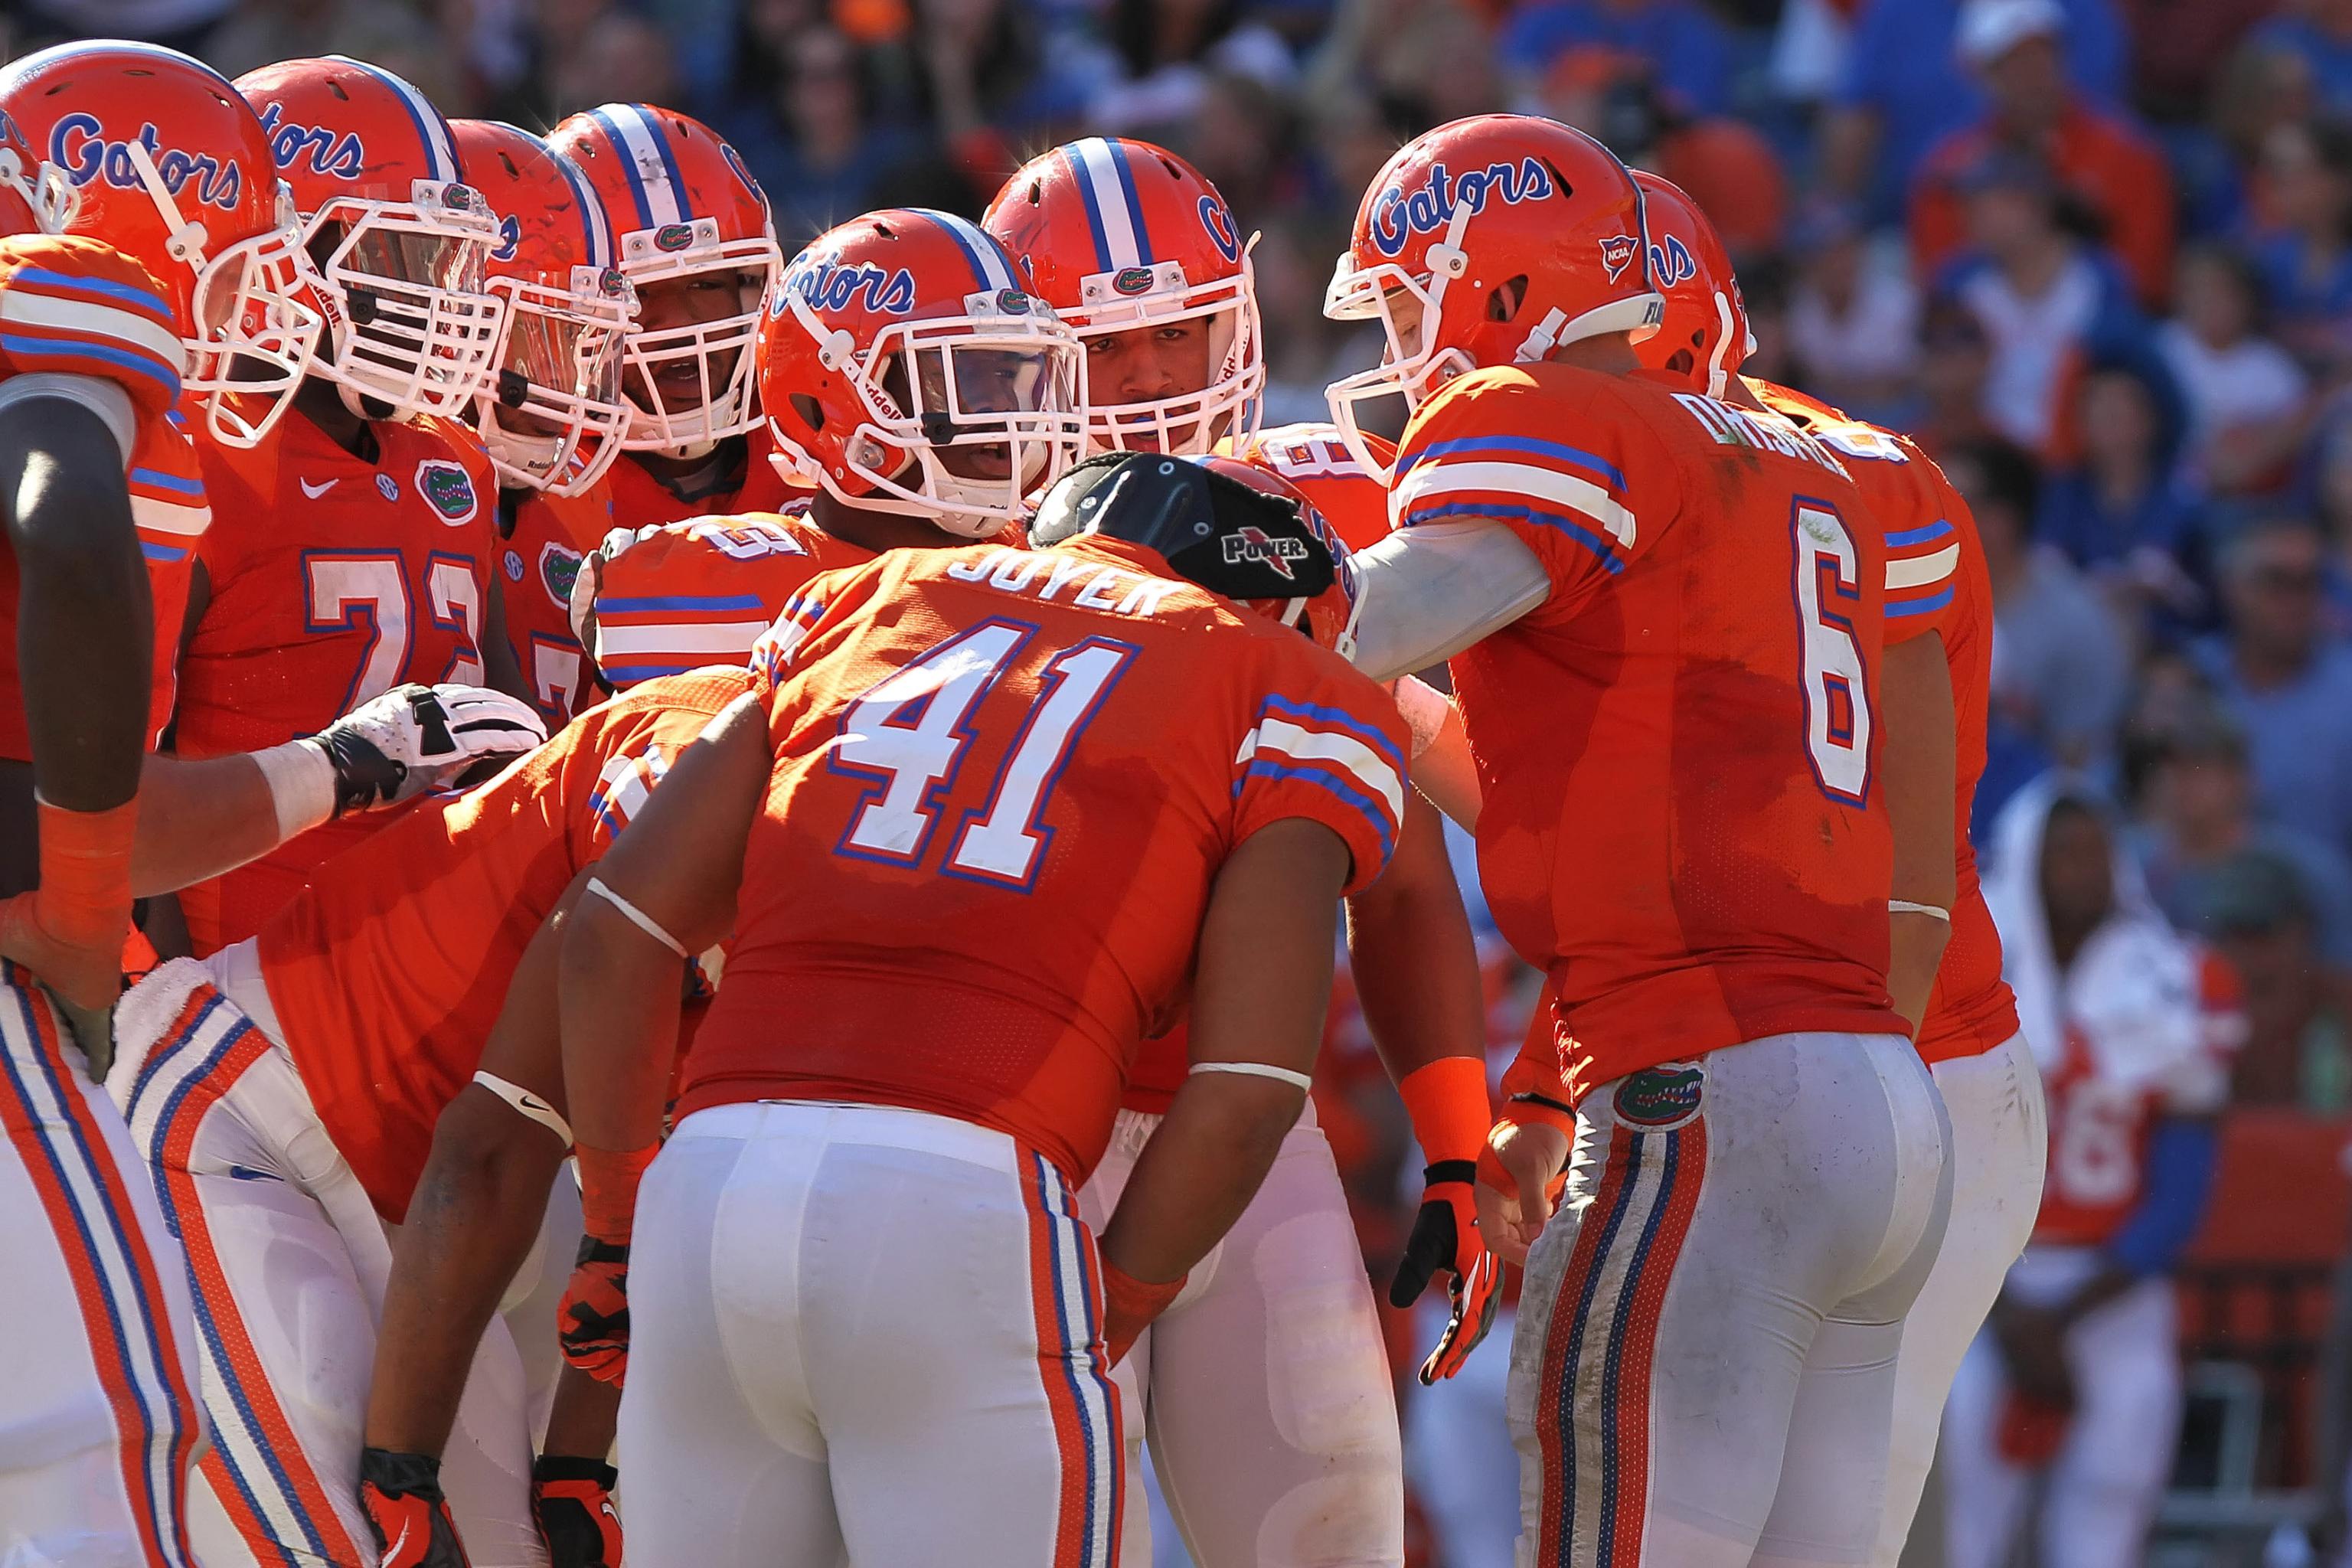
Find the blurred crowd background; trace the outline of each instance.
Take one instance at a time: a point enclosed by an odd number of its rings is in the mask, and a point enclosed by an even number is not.
[[[1976,509],[1996,602],[1991,762],[1977,806],[1980,826],[2021,784],[2053,765],[2091,776],[2117,802],[2124,839],[2165,915],[2234,964],[2246,999],[2216,1200],[2179,1275],[2189,1415],[2149,1562],[2290,1566],[2330,1551],[2342,1511],[2347,1364],[2332,1327],[2348,1217],[2344,1154],[2352,1104],[2352,0],[5,0],[7,54],[71,36],[134,36],[190,49],[231,74],[287,57],[349,52],[408,76],[448,111],[538,126],[604,100],[657,100],[706,119],[735,143],[770,194],[786,251],[832,222],[882,204],[978,211],[1024,156],[1078,133],[1140,134],[1188,154],[1252,227],[1271,363],[1267,423],[1323,416],[1322,385],[1378,351],[1318,309],[1360,193],[1400,141],[1449,118],[1503,107],[1555,115],[1685,185],[1719,224],[1738,262],[1759,349],[1749,368],[1918,436]],[[1509,1453],[1433,1436],[1494,1424],[1505,1356],[1497,1342],[1471,1387],[1405,1394],[1421,1563],[1474,1568],[1507,1563],[1515,1489]],[[1361,1207],[1368,1258],[1382,1279],[1408,1221],[1419,1172],[1343,995],[1322,1103]],[[1496,1060],[1517,1046],[1533,990],[1488,935]],[[1395,1324],[1401,1368],[1432,1326]]]

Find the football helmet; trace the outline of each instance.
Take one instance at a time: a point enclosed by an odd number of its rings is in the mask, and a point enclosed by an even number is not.
[[[1125,541],[1157,552],[1173,574],[1304,635],[1344,658],[1352,656],[1360,599],[1358,576],[1346,546],[1303,493],[1283,477],[1247,462],[1219,456],[1184,457],[1116,450],[1087,458],[1045,493],[1028,528],[1032,545],[1047,549],[1090,533]]]
[[[228,447],[257,445],[289,406],[324,326],[322,317],[305,302],[312,277],[285,183],[278,177],[268,132],[231,83],[210,68],[173,49],[110,40],[60,45],[24,57],[0,70],[0,105],[70,187],[70,201],[51,209],[62,231],[100,238],[144,265],[171,298],[188,363],[182,391],[208,435]]]
[[[1754,346],[1738,286],[1727,249],[1713,224],[1683,189],[1659,175],[1635,170],[1634,178],[1643,194],[1651,271],[1664,301],[1660,329],[1637,348],[1644,367],[1685,376],[1695,389],[1720,399],[1729,380]]]
[[[704,125],[682,114],[648,105],[608,104],[564,119],[547,139],[582,168],[618,231],[619,268],[640,292],[640,319],[625,342],[624,388],[635,408],[625,447],[689,458],[759,426],[758,372],[752,350],[767,296],[783,264],[766,199],[734,150]],[[673,318],[667,300],[675,294],[683,301]]]
[[[15,119],[0,107],[0,237],[63,233],[74,211],[74,193],[62,170],[37,156]]]
[[[500,122],[461,119],[451,123],[463,177],[500,216],[499,242],[487,264],[487,288],[505,300],[505,339],[494,388],[478,402],[478,426],[502,484],[571,496],[591,488],[619,455],[630,412],[620,388],[622,348],[635,309],[635,290],[618,269],[605,212],[577,166],[530,132]]]
[[[974,539],[992,535],[1017,513],[1025,497],[1053,481],[1077,455],[1084,438],[1079,343],[1047,304],[1018,288],[1012,260],[993,237],[966,219],[925,209],[892,209],[866,215],[821,235],[793,258],[772,296],[758,341],[761,401],[779,470],[795,484],[823,489],[847,504],[925,517],[945,531]]]
[[[1094,136],[1057,147],[1025,164],[999,190],[982,222],[1013,256],[1026,290],[1046,300],[1089,349],[1087,437],[1094,447],[1203,454],[1226,437],[1239,442],[1255,431],[1264,381],[1263,339],[1248,250],[1221,195],[1186,162],[1147,142]],[[1198,383],[1153,397],[1124,398],[1108,373],[1107,338],[1140,329],[1197,330],[1201,335]]]
[[[1357,461],[1385,483],[1393,474],[1365,439],[1356,405],[1368,399],[1399,395],[1413,408],[1447,380],[1474,369],[1541,361],[1560,345],[1607,333],[1626,332],[1638,341],[1656,330],[1664,305],[1651,277],[1642,194],[1623,163],[1596,139],[1556,121],[1517,114],[1487,114],[1457,121],[1424,133],[1394,153],[1367,190],[1325,299],[1325,314],[1336,320],[1379,320],[1387,338],[1382,363],[1334,383],[1328,391],[1334,420]]]
[[[485,289],[485,266],[499,239],[498,220],[479,194],[463,183],[448,122],[414,86],[381,68],[341,56],[282,62],[247,73],[235,83],[259,116],[303,224],[304,241],[316,271],[311,299],[327,321],[324,347],[311,369],[340,387],[346,406],[363,418],[381,414],[367,399],[394,411],[465,417],[495,381],[505,304]]]

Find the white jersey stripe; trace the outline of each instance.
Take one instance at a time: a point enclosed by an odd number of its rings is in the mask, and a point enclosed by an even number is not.
[[[1402,783],[1392,767],[1360,738],[1342,732],[1308,729],[1268,713],[1259,721],[1255,752],[1279,752],[1300,760],[1336,763],[1356,778],[1369,793],[1384,802],[1393,818],[1401,819],[1404,802]]]
[[[1634,514],[1599,485],[1550,468],[1512,461],[1453,462],[1440,459],[1422,464],[1398,484],[1391,503],[1392,516],[1406,517],[1429,497],[1467,491],[1496,491],[1519,494],[1575,511],[1600,523],[1622,544],[1630,548],[1637,538]]]
[[[1949,575],[1957,565],[1959,551],[1956,542],[1930,555],[1911,559],[1890,559],[1886,567],[1886,588],[1891,591],[1922,586],[1941,581]]]
[[[148,318],[107,305],[68,299],[28,288],[0,290],[0,321],[74,333],[87,338],[129,343],[176,368],[184,365],[185,347],[170,330]]]
[[[599,620],[599,651],[605,656],[649,653],[711,653],[740,656],[751,647],[773,623],[762,621],[696,622],[632,626],[617,625]]]

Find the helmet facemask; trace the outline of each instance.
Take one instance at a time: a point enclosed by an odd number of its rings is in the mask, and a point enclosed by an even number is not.
[[[733,280],[733,308],[709,320],[666,327],[634,326],[624,351],[624,388],[634,413],[623,447],[687,459],[703,456],[722,440],[746,434],[759,425],[756,338],[767,294],[782,264],[782,253],[768,237],[722,242],[715,218],[624,235],[621,270],[642,294],[662,284],[690,279]]]
[[[492,278],[487,287],[506,303],[506,339],[493,391],[481,399],[478,428],[502,483],[562,496],[577,495],[593,487],[618,457],[633,408],[622,394],[622,354],[635,306],[634,289],[615,270],[576,266],[569,291],[511,277]]]
[[[1200,389],[1146,401],[1111,401],[1104,389],[1092,387],[1086,413],[1088,450],[1132,449],[1190,456],[1207,455],[1221,439],[1244,440],[1258,429],[1265,377],[1262,333],[1250,261],[1245,253],[1235,276],[1187,286],[1180,261],[1093,275],[1083,279],[1083,306],[1061,314],[1083,343],[1115,334],[1195,321],[1206,322],[1208,377]]]
[[[1019,311],[998,312],[998,294],[968,295],[963,315],[891,322],[859,353],[846,333],[829,331],[799,293],[786,289],[785,305],[820,346],[820,363],[843,375],[857,396],[864,417],[843,439],[848,485],[827,466],[781,436],[777,465],[793,480],[823,489],[846,504],[924,517],[946,531],[971,538],[989,538],[1019,513],[1027,497],[1053,482],[1076,458],[1083,440],[1081,352],[1076,339],[1037,302],[1024,295]]]
[[[498,221],[478,194],[460,184],[417,180],[406,205],[342,197],[329,199],[310,220],[304,236],[313,256],[326,252],[318,268],[328,321],[328,353],[317,368],[343,390],[345,405],[362,417],[372,416],[362,399],[389,405],[394,412],[463,416],[494,386],[507,304],[486,287],[484,266],[499,242]]]

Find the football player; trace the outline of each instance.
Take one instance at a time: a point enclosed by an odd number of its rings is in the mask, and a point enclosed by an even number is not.
[[[309,300],[328,321],[288,416],[261,445],[245,450],[197,437],[216,521],[200,546],[191,591],[173,745],[181,756],[202,757],[250,749],[309,729],[386,689],[410,680],[483,683],[525,696],[503,629],[490,463],[466,424],[496,373],[504,301],[484,289],[483,264],[499,241],[498,222],[476,192],[462,184],[448,125],[411,85],[377,68],[338,57],[265,67],[236,84],[262,121],[304,226]],[[193,950],[206,953],[252,934],[323,859],[373,828],[341,822],[181,898]]]
[[[574,623],[604,682],[615,688],[712,663],[740,663],[810,575],[899,546],[929,547],[994,535],[1014,521],[1030,497],[1075,457],[1079,436],[1075,353],[1034,357],[1040,318],[1051,324],[1053,313],[1020,289],[1014,266],[990,235],[959,216],[923,210],[887,210],[864,216],[820,236],[793,258],[765,317],[756,343],[765,442],[774,463],[797,487],[781,512],[707,519],[615,532],[583,569]],[[961,379],[950,392],[943,378],[951,367]]]
[[[837,1561],[1112,1563],[1124,1505],[1118,1405],[1106,1373],[1244,1208],[1299,1112],[1329,985],[1335,900],[1378,877],[1401,823],[1404,735],[1389,700],[1327,651],[1350,620],[1331,558],[1293,504],[1183,459],[1122,454],[1084,467],[1045,499],[1033,536],[1056,548],[901,552],[812,583],[803,609],[781,620],[763,692],[729,709],[614,845],[567,925],[561,959],[564,1079],[590,1220],[566,1314],[566,1354],[626,1387],[620,1437],[638,1548],[660,1562],[831,1563]],[[1193,1064],[1097,1244],[1075,1194],[1107,1144],[1137,1040],[1187,989]],[[688,1059],[676,1132],[656,1160],[677,1020],[675,953],[731,932],[726,975]],[[924,915],[910,963],[906,910]]]
[[[618,456],[630,409],[620,391],[622,345],[635,317],[635,290],[617,268],[607,216],[582,171],[541,140],[509,124],[461,120],[451,124],[462,173],[500,219],[500,243],[487,263],[488,288],[505,300],[505,344],[495,385],[478,402],[475,421],[499,479],[497,511],[507,633],[533,703],[557,727],[600,698],[569,621],[569,604],[580,565],[612,527],[612,499],[604,478]]]
[[[1382,468],[1356,419],[1363,398],[1400,393],[1414,409],[1393,464],[1393,534],[1361,555],[1370,603],[1358,663],[1381,678],[1451,656],[1458,704],[1481,768],[1480,869],[1498,925],[1523,958],[1547,970],[1552,1029],[1515,1066],[1480,1199],[1489,1244],[1531,1253],[1514,1345],[1510,1417],[1522,1457],[1524,1542],[1531,1563],[1853,1563],[1867,1555],[1881,1520],[1895,1348],[1945,1223],[1946,1131],[1933,1085],[1887,993],[1892,840],[1877,769],[1885,544],[1836,453],[1793,427],[1644,376],[1634,349],[1662,315],[1639,185],[1604,146],[1554,122],[1498,114],[1444,125],[1398,152],[1365,193],[1326,311],[1383,323],[1383,363],[1332,388],[1334,420],[1361,464]]]
[[[1282,1156],[1219,1253],[1118,1369],[1132,1475],[1149,1426],[1156,1473],[1193,1554],[1205,1562],[1402,1563],[1405,1544],[1401,1447],[1386,1359],[1349,1205],[1326,1138],[1309,1119],[1286,1138]],[[1220,194],[1181,158],[1145,142],[1091,137],[1051,150],[1013,174],[982,220],[1017,258],[1024,283],[1054,306],[1086,347],[1087,436],[1097,447],[1196,455],[1229,447],[1265,488],[1305,500],[1311,517],[1330,499],[1354,524],[1333,521],[1341,556],[1385,533],[1385,493],[1342,453],[1318,468],[1312,430],[1256,434],[1256,399],[1264,380],[1260,323],[1246,247]],[[1475,952],[1435,809],[1416,795],[1389,872],[1349,904],[1348,942],[1369,1023],[1403,1095],[1428,1165],[1425,1215],[1391,1298],[1408,1306],[1439,1270],[1454,1274],[1460,1314],[1424,1376],[1450,1375],[1483,1331],[1497,1269],[1477,1236],[1469,1195],[1489,1115]],[[1114,1139],[1080,1197],[1086,1218],[1102,1226],[1187,1070],[1182,1030],[1148,1041],[1129,1076]],[[1148,1519],[1139,1508],[1129,1515],[1128,1560],[1149,1562]],[[1278,1268],[1260,1241],[1280,1236]]]
[[[2074,782],[2045,777],[2011,798],[1991,829],[1986,897],[1999,923],[2028,1038],[2035,1042],[2049,1087],[2048,1181],[2030,1244],[2010,1271],[1984,1331],[1968,1352],[1945,1411],[1946,1554],[1955,1568],[1988,1568],[2009,1560],[2039,1489],[2038,1556],[2044,1562],[2116,1568],[2146,1561],[2147,1538],[2178,1449],[2182,1404],[2179,1333],[2171,1274],[2207,1212],[2231,1057],[2247,1028],[2236,977],[2217,956],[2171,930],[2117,844],[2104,805]]]
[[[251,114],[214,72],[184,56],[138,46],[73,46],[30,55],[0,72],[0,313],[7,342],[0,377],[1,606],[16,626],[0,637],[0,814],[13,825],[0,854],[0,1237],[13,1271],[0,1388],[0,1558],[187,1564],[186,1471],[201,1431],[186,1278],[117,1111],[99,1089],[133,899],[219,870],[343,806],[379,803],[442,777],[424,757],[423,713],[451,728],[436,699],[347,720],[326,735],[215,764],[141,763],[169,709],[179,571],[208,518],[193,457],[170,420],[184,391],[190,416],[228,427],[211,396],[236,384],[266,399],[300,348],[301,317],[259,301],[272,265],[294,255],[267,197],[210,204],[194,223],[177,220],[179,195],[275,186],[266,142]],[[108,144],[93,110],[121,100],[131,75],[149,141]],[[67,228],[109,226],[169,261],[160,277],[122,250]],[[16,115],[35,104],[57,117],[44,140],[66,163],[38,160]]]
[[[609,103],[568,117],[549,132],[548,142],[581,167],[618,231],[619,268],[635,287],[640,313],[627,338],[623,385],[633,412],[622,461],[612,473],[615,521],[633,530],[692,517],[776,511],[793,493],[784,476],[767,460],[754,342],[771,289],[784,268],[767,200],[734,150],[707,127],[688,116],[652,105]]]

